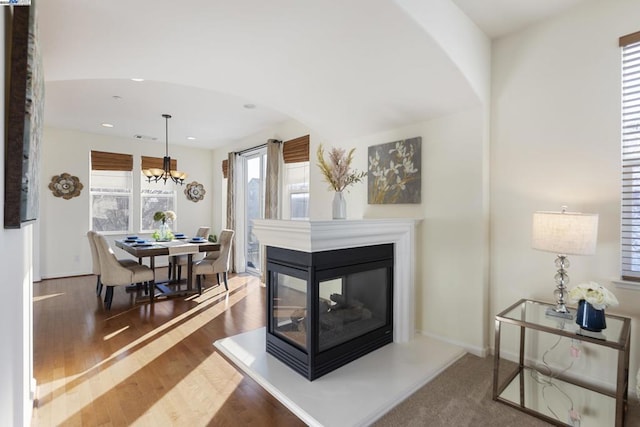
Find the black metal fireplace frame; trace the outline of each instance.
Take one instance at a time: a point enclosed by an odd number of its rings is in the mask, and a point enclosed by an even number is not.
[[[369,246],[316,252],[311,253],[268,246],[266,250],[267,264],[267,318],[266,351],[311,381],[393,341],[393,276],[394,250],[393,243]],[[348,341],[323,351],[319,351],[318,333],[306,333],[306,350],[295,344],[282,338],[276,334],[272,315],[274,308],[274,289],[273,282],[275,274],[281,273],[304,280],[314,285],[307,285],[307,315],[314,331],[318,331],[319,323],[318,303],[319,297],[319,282],[352,274],[380,268],[386,269],[386,324]]]

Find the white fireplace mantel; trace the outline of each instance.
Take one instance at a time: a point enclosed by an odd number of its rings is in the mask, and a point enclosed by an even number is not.
[[[307,252],[313,252],[390,243],[394,243],[394,342],[407,342],[413,339],[415,331],[415,241],[416,227],[421,220],[398,218],[396,219],[372,219],[350,220],[314,221],[282,220],[253,220],[253,231],[262,246],[270,246]]]

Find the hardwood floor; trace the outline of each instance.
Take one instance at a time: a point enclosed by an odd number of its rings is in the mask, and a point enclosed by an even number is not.
[[[223,286],[208,288],[199,296],[159,301],[152,306],[147,303],[135,303],[135,292],[129,294],[122,288],[116,288],[111,312],[104,311],[102,299],[95,296],[95,276],[88,276],[47,280],[34,284],[34,372],[39,387],[31,426],[118,426],[133,425],[166,426],[304,426],[302,422],[250,378],[237,369],[214,348],[213,342],[221,338],[265,326],[265,290],[256,277],[231,275],[228,294]],[[166,277],[166,271],[158,269],[158,277]]]

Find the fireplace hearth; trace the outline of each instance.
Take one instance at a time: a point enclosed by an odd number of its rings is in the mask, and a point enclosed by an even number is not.
[[[268,311],[266,342],[266,351],[311,381],[393,341],[393,286],[394,244],[381,244],[369,246],[314,252],[306,252],[270,246],[266,247]]]

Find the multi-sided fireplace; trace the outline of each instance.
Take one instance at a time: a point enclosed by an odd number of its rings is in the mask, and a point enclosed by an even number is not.
[[[393,286],[394,244],[382,244],[369,246],[314,252],[306,252],[270,246],[266,247],[268,311],[266,342],[266,351],[271,354],[311,381],[393,341]]]

